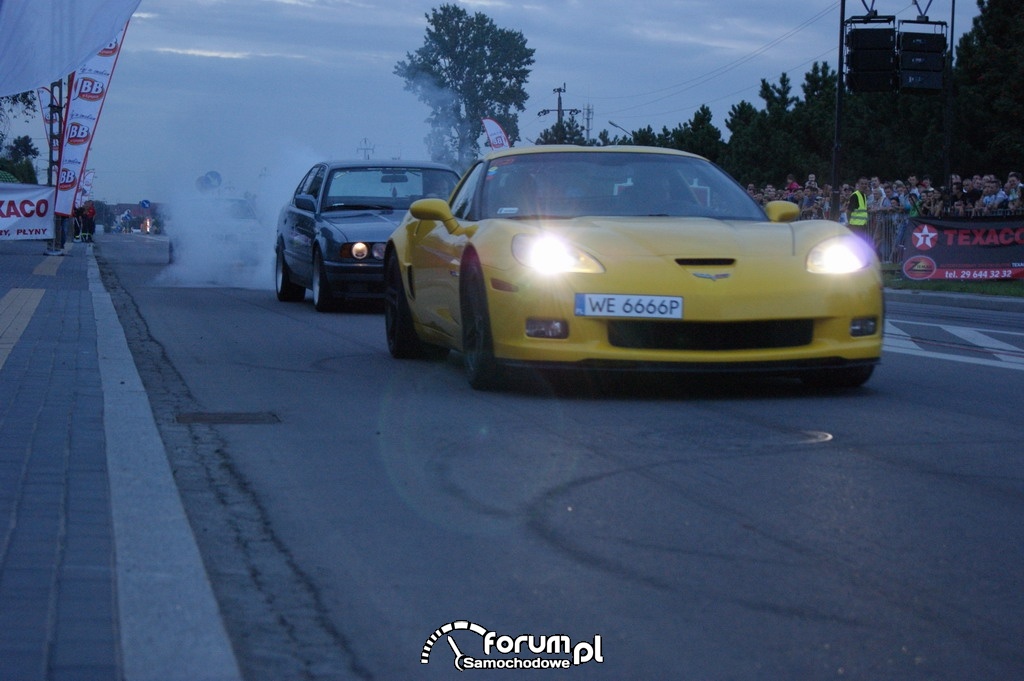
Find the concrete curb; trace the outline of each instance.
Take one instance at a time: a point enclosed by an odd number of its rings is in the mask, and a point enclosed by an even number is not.
[[[149,403],[111,299],[101,282],[98,266],[89,249],[88,276],[97,325],[98,360],[104,396],[104,421],[116,559],[117,600],[125,681],[238,681],[242,679],[217,603],[183,507]]]
[[[1024,312],[1024,298],[955,293],[951,293],[911,290],[885,289],[884,295],[887,302],[912,303],[928,305],[938,305],[995,311],[1014,312]]]

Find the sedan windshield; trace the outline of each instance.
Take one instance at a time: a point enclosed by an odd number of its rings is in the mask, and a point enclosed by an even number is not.
[[[448,198],[459,177],[453,172],[440,169],[397,167],[336,168],[329,177],[323,197],[322,210],[405,210],[416,200],[423,198]]]
[[[736,220],[766,220],[765,214],[741,186],[715,165],[701,158],[663,154],[616,152],[574,152],[570,151],[519,155],[498,158],[493,161],[485,177],[482,199],[484,218],[572,218],[586,216],[638,216],[705,217]]]

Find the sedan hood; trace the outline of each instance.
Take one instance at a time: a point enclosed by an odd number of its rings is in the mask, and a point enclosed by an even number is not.
[[[321,214],[321,219],[339,231],[349,240],[386,241],[400,222],[406,211],[398,210],[388,212],[377,210],[349,210],[345,211],[335,211]]]
[[[795,253],[795,234],[792,224],[764,222],[732,221],[697,218],[630,217],[626,218],[579,218],[563,223],[549,223],[542,226],[545,231],[555,232],[598,257],[606,256],[635,257],[649,256],[737,258],[748,255],[769,256],[789,256]]]

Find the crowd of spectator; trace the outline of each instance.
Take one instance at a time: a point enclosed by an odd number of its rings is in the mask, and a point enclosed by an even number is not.
[[[873,241],[880,257],[885,261],[895,260],[902,230],[910,218],[921,216],[937,218],[962,218],[1024,215],[1020,172],[1010,172],[1005,182],[994,175],[975,175],[964,180],[957,174],[951,175],[948,185],[934,187],[929,175],[909,175],[906,180],[883,181],[877,176],[861,179],[868,215],[868,225],[864,227],[865,235]],[[801,219],[832,218],[832,187],[829,183],[819,186],[815,174],[809,174],[802,185],[791,173],[778,189],[771,183],[761,188],[749,183],[746,191],[762,205],[773,200],[789,200],[801,206]],[[850,200],[858,185],[845,183],[840,186],[838,222],[847,223],[851,211]]]

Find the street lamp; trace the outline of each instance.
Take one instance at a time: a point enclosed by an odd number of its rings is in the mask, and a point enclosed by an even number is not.
[[[633,141],[633,134],[621,126],[610,120],[607,122],[612,126],[622,131],[628,135],[630,143]]]

